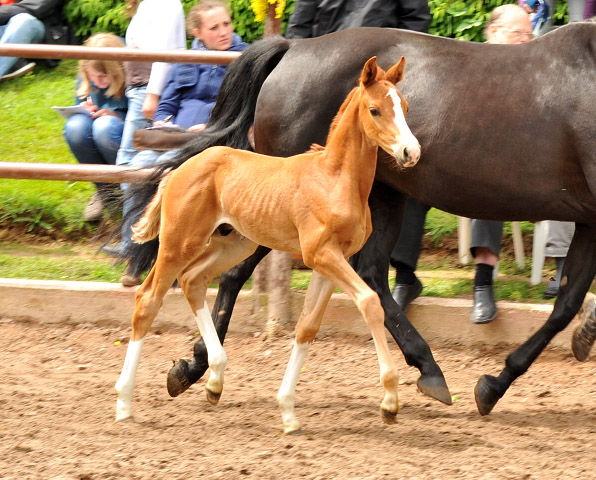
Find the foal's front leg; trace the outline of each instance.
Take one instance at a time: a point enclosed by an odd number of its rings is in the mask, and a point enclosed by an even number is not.
[[[396,422],[396,416],[399,410],[398,397],[398,373],[391,357],[384,329],[384,312],[379,297],[358,275],[352,268],[344,257],[339,249],[335,249],[331,246],[325,245],[316,252],[307,265],[311,264],[313,268],[347,293],[352,299],[363,316],[370,329],[374,341],[380,368],[380,379],[384,389],[384,396],[380,406],[382,418],[385,423],[391,424]],[[307,258],[302,247],[305,263]]]
[[[278,404],[281,411],[284,433],[291,433],[300,430],[301,425],[294,412],[295,400],[295,392],[298,379],[308,351],[320,327],[323,315],[334,288],[333,284],[319,274],[313,271],[301,314],[296,326],[296,335],[292,352],[277,398]]]

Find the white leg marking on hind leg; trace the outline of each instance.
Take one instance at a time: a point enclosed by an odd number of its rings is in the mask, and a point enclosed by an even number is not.
[[[305,343],[299,344],[295,341],[289,362],[287,366],[283,380],[277,396],[278,404],[281,411],[284,429],[284,433],[290,433],[300,429],[300,423],[296,416],[294,411],[295,399],[295,392],[299,376],[311,343]]]
[[[134,388],[136,380],[136,374],[138,367],[145,338],[142,338],[141,340],[129,342],[123,368],[120,376],[115,386],[115,388],[118,394],[115,420],[119,421],[132,417],[132,400]]]
[[[196,316],[196,320],[199,330],[207,348],[208,356],[208,362],[211,370],[210,377],[207,383],[206,388],[210,391],[216,393],[221,393],[223,386],[223,380],[224,372],[227,362],[227,357],[218,336],[210,314],[207,302],[205,301],[203,308],[198,311]]]

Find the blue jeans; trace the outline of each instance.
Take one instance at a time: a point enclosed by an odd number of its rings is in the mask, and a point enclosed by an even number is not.
[[[119,151],[118,152],[116,162],[117,165],[131,165],[134,157],[138,152],[133,145],[133,141],[134,131],[151,126],[151,121],[143,116],[142,110],[142,106],[146,96],[146,86],[140,87],[128,87],[126,90],[126,95],[128,99],[128,109],[126,117]]]
[[[131,227],[139,218],[126,218],[126,217],[131,210],[135,202],[134,198],[128,195],[130,184],[121,184],[121,188],[125,194],[125,198],[123,206],[123,215],[125,219],[122,225],[121,235],[122,247],[125,247],[131,243]],[[145,150],[140,152],[135,156],[133,158],[130,165],[139,168],[153,165],[159,162],[171,159],[177,152],[177,150],[173,150],[165,152],[161,152],[152,150]]]
[[[64,127],[63,133],[66,141],[71,151],[79,163],[86,164],[115,165],[124,127],[124,120],[119,117],[107,115],[92,119],[85,115],[78,114],[69,118]],[[95,183],[98,188],[107,184]]]
[[[23,43],[27,44],[38,43],[42,43],[45,36],[45,27],[43,23],[31,15],[26,13],[22,13],[11,17],[7,24],[0,26],[0,43]],[[0,77],[8,73],[18,59],[13,57],[0,57]]]

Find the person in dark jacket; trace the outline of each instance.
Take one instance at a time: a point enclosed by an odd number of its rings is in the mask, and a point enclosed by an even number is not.
[[[47,35],[53,27],[61,25],[61,12],[64,0],[0,0],[0,43],[43,43]],[[35,63],[27,60],[13,57],[0,57],[0,79],[4,81],[22,76],[29,72],[35,67]]]
[[[285,37],[290,38],[310,38],[345,29],[361,26],[399,28],[423,32],[428,32],[431,18],[428,2],[423,0],[298,0],[288,22]]]
[[[154,117],[153,127],[158,127],[166,124],[175,125],[189,131],[201,131],[208,121],[223,79],[227,65],[177,64],[171,70]],[[192,48],[199,50],[243,51],[247,46],[234,31],[227,6],[224,2],[217,0],[202,0],[192,8],[187,17],[187,29],[195,38]],[[176,150],[165,152],[151,150],[143,150],[133,157],[131,166],[148,166],[176,155]],[[132,225],[124,224],[122,230],[122,244],[113,249],[103,249],[107,253],[120,254],[130,240]],[[128,268],[120,279],[123,286],[133,286],[141,283],[140,277],[133,276]],[[124,214],[129,211],[132,200],[127,200],[124,205]]]

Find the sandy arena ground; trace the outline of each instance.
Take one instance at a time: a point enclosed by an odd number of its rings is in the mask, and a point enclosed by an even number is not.
[[[488,417],[478,415],[473,398],[473,388],[481,373],[498,374],[512,346],[470,348],[455,344],[430,345],[445,374],[455,402],[448,407],[418,393],[416,387],[417,371],[407,366],[394,343],[390,346],[401,376],[400,395],[401,408],[396,426],[381,423],[378,407],[382,395],[375,352],[370,338],[322,335],[312,347],[297,390],[297,413],[304,426],[301,435],[283,436],[275,398],[290,352],[292,336],[290,329],[278,338],[265,340],[259,332],[231,334],[225,344],[229,359],[224,390],[219,406],[213,407],[205,401],[203,380],[175,400],[168,396],[164,379],[173,359],[190,355],[194,331],[152,332],[145,343],[134,400],[135,422],[114,424],[115,395],[113,388],[124,360],[129,329],[108,327],[31,324],[6,319],[0,320],[0,478],[5,479],[239,479],[508,479],[587,479],[596,477],[596,357],[581,365],[563,350],[548,349],[524,377],[518,379]]]

